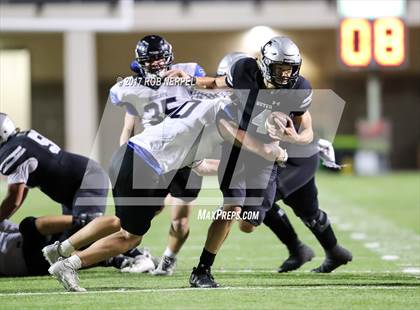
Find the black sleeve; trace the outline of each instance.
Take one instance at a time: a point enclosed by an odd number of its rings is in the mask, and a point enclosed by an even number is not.
[[[252,58],[244,58],[238,60],[235,64],[232,69],[231,75],[231,79],[230,79],[232,87],[236,89],[246,89],[259,88],[256,79],[256,75],[259,69],[256,60]]]
[[[297,111],[293,111],[293,115],[295,116],[299,116],[304,114],[309,108],[312,102],[312,97],[313,91],[310,82],[302,76],[299,76],[298,82],[296,84],[294,88],[295,89],[297,90],[297,95],[296,97],[297,101],[296,106],[298,107]]]
[[[239,99],[239,103],[238,107],[242,114],[242,117],[240,117],[239,126],[242,129],[246,131],[248,127],[257,97],[259,88],[256,76],[259,70],[256,60],[252,58],[245,58],[238,60],[233,69],[232,76],[232,84],[234,89],[242,90],[235,93]]]

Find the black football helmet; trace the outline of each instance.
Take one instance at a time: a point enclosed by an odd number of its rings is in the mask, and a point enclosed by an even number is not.
[[[157,35],[148,35],[141,39],[137,44],[135,49],[136,61],[138,65],[138,73],[143,76],[146,76],[151,74],[160,76],[163,71],[168,69],[172,63],[174,59],[172,48],[171,44],[161,37]],[[151,64],[158,60],[162,60],[157,64]]]

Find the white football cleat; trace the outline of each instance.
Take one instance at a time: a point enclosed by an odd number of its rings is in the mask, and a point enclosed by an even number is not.
[[[60,245],[60,243],[61,242],[57,241],[52,244],[44,247],[42,250],[43,255],[50,265],[52,265],[58,261],[60,257],[64,257],[61,255],[60,254],[58,249]]]
[[[171,276],[173,273],[175,269],[176,265],[176,258],[172,258],[164,255],[161,260],[157,267],[154,271],[151,272],[152,275],[161,276]]]
[[[155,265],[153,261],[150,256],[146,255],[139,255],[135,257],[135,258],[131,263],[130,265],[121,269],[121,272],[136,273],[141,273],[150,272],[154,270],[155,269]]]
[[[76,271],[71,265],[68,259],[60,259],[51,266],[47,271],[58,280],[63,286],[67,291],[74,292],[86,292],[86,289],[79,286],[79,279]]]

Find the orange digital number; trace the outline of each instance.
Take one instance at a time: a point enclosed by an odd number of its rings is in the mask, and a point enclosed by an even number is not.
[[[373,25],[374,33],[374,56],[376,63],[382,66],[398,66],[404,63],[405,59],[405,29],[403,21],[397,18],[391,17],[386,18],[382,18],[375,20]]]
[[[370,64],[372,57],[372,37],[371,26],[368,20],[356,18],[350,18],[342,21],[340,29],[340,56],[343,63],[350,67],[365,67]]]

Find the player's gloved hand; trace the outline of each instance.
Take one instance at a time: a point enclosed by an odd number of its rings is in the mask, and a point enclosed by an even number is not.
[[[340,170],[343,166],[336,164],[335,159],[335,154],[334,149],[331,142],[328,141],[324,139],[319,139],[318,142],[318,148],[320,157],[322,161],[322,164],[328,168]]]

